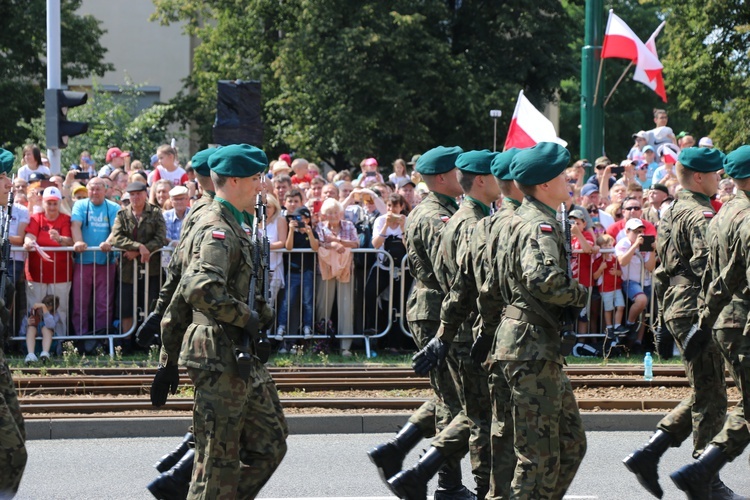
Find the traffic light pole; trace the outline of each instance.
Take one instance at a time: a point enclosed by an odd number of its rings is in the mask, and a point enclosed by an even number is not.
[[[585,9],[585,38],[582,53],[581,94],[581,129],[580,150],[581,158],[587,158],[592,165],[596,158],[604,154],[604,142],[603,81],[599,83],[598,99],[594,103],[594,98],[597,93],[597,75],[601,61],[601,52],[603,40],[603,0],[586,0]],[[586,175],[591,176],[594,171],[588,171]]]
[[[47,89],[61,89],[61,45],[60,0],[47,0]],[[52,174],[59,174],[61,170],[61,152],[59,148],[47,149],[47,155],[50,162],[50,169]]]

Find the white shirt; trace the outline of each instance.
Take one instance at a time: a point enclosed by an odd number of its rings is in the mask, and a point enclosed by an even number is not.
[[[11,219],[9,227],[9,236],[18,236],[18,227],[20,223],[24,223],[28,224],[30,221],[30,217],[28,209],[24,206],[16,203],[13,203]],[[12,256],[13,260],[23,262],[25,259],[25,252],[21,251],[13,251]]]
[[[621,266],[623,274],[622,277],[623,282],[628,281],[634,281],[640,283],[644,286],[651,285],[651,274],[648,270],[644,269],[644,280],[641,279],[641,271],[645,262],[649,262],[652,257],[652,252],[644,253],[636,251],[628,265]],[[631,246],[630,240],[626,237],[618,241],[615,247],[615,253],[618,258],[627,253]]]
[[[31,174],[36,173],[43,174],[48,177],[52,176],[49,168],[43,165],[39,165],[36,170],[32,170],[28,165],[24,165],[19,168],[17,175],[22,178],[28,183],[30,178]]]
[[[398,238],[402,238],[403,232],[400,225],[395,228],[388,226],[386,222],[387,218],[387,213],[386,215],[382,215],[376,218],[373,224],[373,231],[372,233],[373,237],[384,235],[384,237],[393,236],[397,236]],[[377,264],[381,269],[388,270],[389,266],[383,262],[384,258],[382,254],[378,253],[378,257]],[[401,263],[399,262],[394,262],[394,267],[398,268]],[[384,250],[382,244],[380,248]]]

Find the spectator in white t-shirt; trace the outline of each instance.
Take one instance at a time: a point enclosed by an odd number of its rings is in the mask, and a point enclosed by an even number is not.
[[[159,163],[149,177],[150,184],[153,184],[159,180],[163,179],[168,181],[172,187],[183,185],[189,180],[186,171],[177,164],[177,151],[169,145],[166,144],[161,146],[157,150],[157,155]]]
[[[649,142],[652,146],[657,147],[663,144],[669,143],[677,145],[677,141],[673,130],[667,126],[668,120],[668,115],[665,109],[654,109],[653,112],[656,127],[648,132],[650,141]]]
[[[29,144],[23,148],[23,166],[20,167],[17,175],[28,182],[32,173],[43,174],[48,178],[51,174],[50,169],[42,164],[42,159],[41,152],[38,146],[34,144]]]
[[[99,170],[99,177],[109,177],[117,168],[127,170],[126,165],[126,159],[129,159],[130,155],[128,152],[124,152],[119,148],[113,147],[108,149],[105,159],[107,164]]]

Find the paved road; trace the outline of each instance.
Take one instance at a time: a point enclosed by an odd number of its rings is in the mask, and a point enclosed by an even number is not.
[[[30,460],[17,498],[22,500],[53,499],[99,500],[112,499],[150,499],[145,485],[156,475],[152,465],[159,457],[178,443],[179,438],[162,438],[36,440],[28,443]],[[384,434],[367,434],[331,435],[296,435],[290,437],[288,454],[281,466],[259,497],[263,499],[320,498],[389,498],[389,493],[365,455],[365,451],[388,436]],[[650,498],[620,462],[629,451],[647,439],[649,432],[590,432],[587,456],[566,498],[579,499],[632,500]],[[665,489],[665,499],[684,498],[667,477],[669,473],[691,458],[687,443],[680,448],[670,450],[662,461],[662,484]],[[747,453],[725,468],[723,477],[738,493],[750,494]],[[465,484],[473,486],[465,460]],[[411,464],[419,458],[416,450],[406,461]]]

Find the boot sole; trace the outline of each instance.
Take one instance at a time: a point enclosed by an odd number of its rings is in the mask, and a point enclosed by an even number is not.
[[[403,490],[403,488],[399,483],[394,484],[387,482],[388,487],[392,493],[402,500],[425,500],[426,496],[426,491],[423,496],[411,496]]]
[[[638,465],[633,455],[630,455],[624,459],[623,458],[623,463],[628,470],[635,475],[639,483],[643,488],[655,497],[661,499],[663,496],[663,491],[654,491],[645,479],[641,469]],[[660,490],[662,488],[659,486]]]
[[[691,493],[689,485],[678,471],[670,474],[670,478],[677,488],[684,492],[689,500],[705,500],[704,496],[697,496]]]
[[[387,475],[386,468],[383,463],[383,462],[377,454],[375,450],[371,450],[367,452],[368,457],[372,464],[376,466],[379,474],[384,483],[390,487],[388,481],[389,479],[397,474],[401,471],[401,464],[399,464],[398,469],[394,473],[389,476]],[[389,469],[392,467],[386,467]]]

